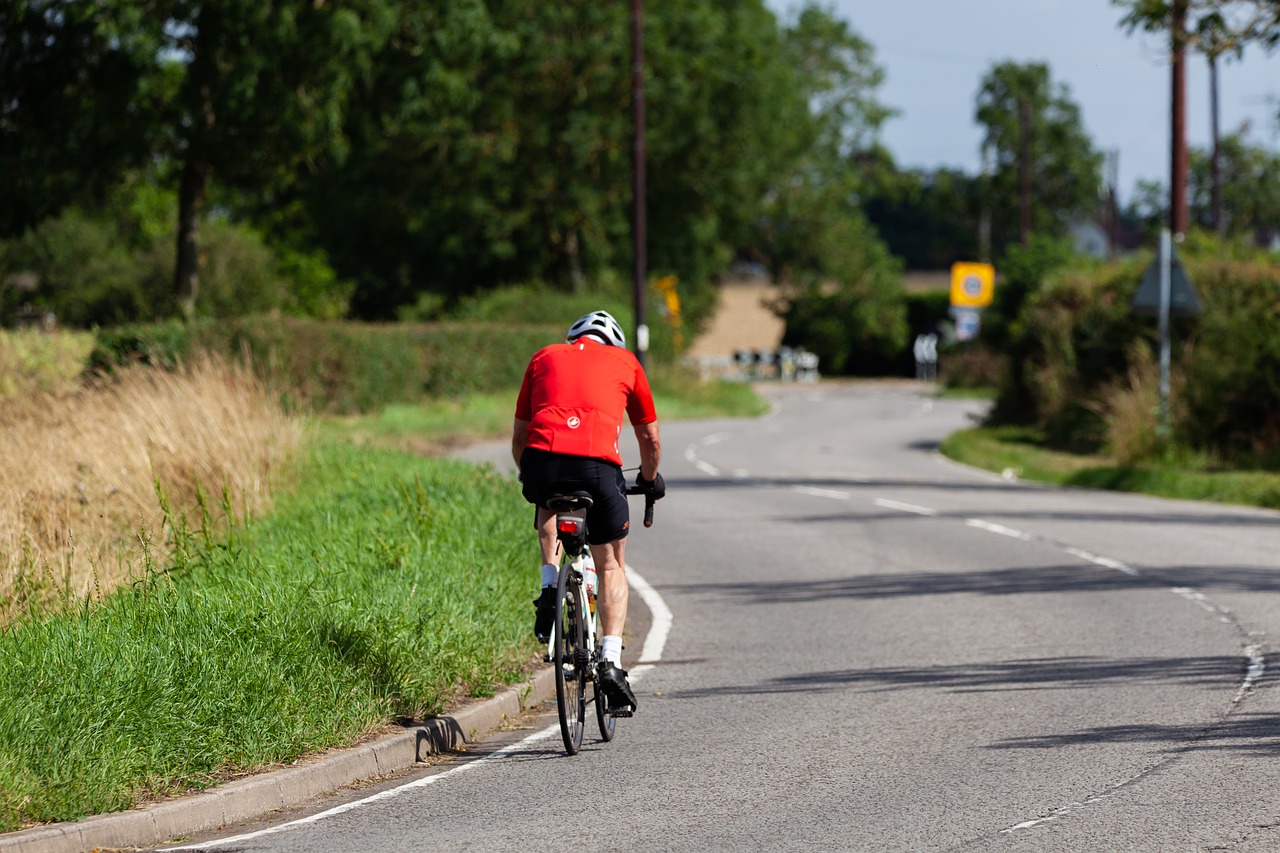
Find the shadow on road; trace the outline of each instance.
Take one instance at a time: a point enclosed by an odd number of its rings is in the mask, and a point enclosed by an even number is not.
[[[936,689],[952,693],[976,693],[1015,690],[1055,690],[1122,682],[1127,685],[1176,683],[1219,690],[1239,683],[1245,671],[1245,660],[1237,656],[1168,658],[1142,657],[1119,659],[1096,657],[1041,658],[919,667],[889,667],[805,673],[779,677],[755,685],[721,685],[669,693],[671,699],[695,699],[733,695],[834,692],[838,691],[881,692],[918,688]]]
[[[1162,743],[1177,744],[1176,752],[1189,752],[1211,750],[1227,750],[1267,756],[1280,755],[1280,714],[1241,714],[1211,726],[1199,725],[1168,726],[1160,725],[1133,725],[1098,727],[1075,733],[1016,739],[989,745],[989,749],[1048,749],[1077,745],[1103,743]]]
[[[949,494],[953,498],[958,493],[971,492],[977,494],[1008,493],[1010,500],[1007,509],[986,507],[955,512],[941,512],[928,517],[897,511],[868,510],[812,515],[775,515],[776,520],[800,523],[835,523],[855,521],[892,520],[911,522],[940,519],[964,520],[976,516],[989,520],[1039,519],[1127,524],[1132,523],[1191,526],[1280,527],[1280,514],[1238,509],[1188,512],[1168,511],[1134,512],[1040,510],[1028,506],[1023,499],[1032,494],[1063,493],[1063,487],[1021,482],[976,482],[968,480],[897,478],[797,477],[767,478],[751,476],[742,478],[709,477],[665,480],[669,489],[675,491],[696,491],[720,489],[810,488],[845,491],[858,498],[861,491],[875,491],[866,498],[881,497],[884,489],[908,488],[922,493],[916,500],[928,501],[927,492],[932,490]],[[1101,493],[1113,498],[1134,497],[1115,493]]]
[[[1085,564],[1005,568],[982,571],[875,574],[804,581],[784,579],[765,581],[679,584],[663,584],[663,594],[687,594],[708,596],[725,604],[760,605],[824,602],[834,599],[879,599],[935,595],[968,594],[1000,596],[1027,594],[1073,593],[1187,587],[1203,591],[1280,592],[1280,568],[1249,566],[1172,566],[1134,576]]]

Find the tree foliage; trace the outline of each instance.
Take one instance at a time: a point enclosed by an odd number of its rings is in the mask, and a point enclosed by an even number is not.
[[[40,295],[63,306],[88,293],[88,281],[52,271],[67,266],[53,256],[96,240],[103,264],[118,252],[137,268],[134,283],[105,289],[121,298],[80,301],[99,307],[71,316],[89,322],[210,313],[269,305],[327,315],[348,302],[341,281],[351,281],[350,311],[361,318],[428,317],[459,305],[471,294],[505,284],[537,281],[566,292],[605,288],[627,278],[632,260],[630,21],[625,5],[588,3],[532,4],[515,0],[98,0],[15,0],[0,11],[0,163],[19,178],[0,228],[27,242],[4,257],[46,271]],[[870,45],[826,7],[810,4],[782,24],[761,0],[686,0],[649,7],[645,15],[649,261],[653,272],[679,275],[683,306],[695,316],[711,304],[713,278],[737,255],[764,261],[788,281],[843,287],[874,321],[850,320],[852,333],[880,343],[897,340],[895,265],[865,220],[861,206],[892,163],[875,140],[890,111],[877,98],[883,77]],[[144,216],[147,239],[115,245],[133,226],[113,224],[109,198],[117,187],[141,183],[173,207],[165,217]],[[233,256],[267,272],[269,281],[242,267],[237,275],[270,296],[264,300],[209,289]],[[165,292],[152,270],[167,259],[177,271]],[[284,274],[299,282],[280,295],[272,282]]]
[[[1029,157],[1031,216],[1031,231],[1061,237],[1072,219],[1093,213],[1100,201],[1102,156],[1094,147],[1067,86],[1053,83],[1047,64],[1003,62],[992,67],[982,81],[976,104],[976,119],[985,129],[983,146],[990,154],[992,164],[988,200],[991,209],[993,254],[997,257],[1018,237],[1019,225],[1022,153],[1025,145]]]
[[[1224,232],[1230,237],[1256,240],[1265,245],[1280,232],[1280,155],[1265,146],[1251,142],[1244,133],[1233,133],[1223,137],[1220,147],[1222,207],[1227,213]],[[1212,151],[1206,148],[1192,147],[1189,152],[1190,170],[1189,188],[1191,221],[1203,229],[1211,229],[1214,225],[1212,203]],[[1150,235],[1154,235],[1167,218],[1168,192],[1166,185],[1159,181],[1141,180],[1125,212],[1127,218],[1139,225]]]
[[[1270,49],[1280,42],[1280,3],[1275,0],[1180,0],[1187,13],[1187,31],[1184,35],[1188,47],[1209,55],[1238,54],[1249,44],[1260,44]],[[1112,0],[1112,4],[1126,10],[1120,24],[1131,32],[1138,29],[1150,32],[1166,32],[1171,25],[1174,0]]]

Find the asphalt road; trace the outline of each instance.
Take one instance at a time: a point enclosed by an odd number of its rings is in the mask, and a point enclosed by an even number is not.
[[[1280,514],[1018,483],[951,464],[936,454],[936,443],[979,409],[976,403],[928,399],[906,383],[772,387],[775,411],[761,420],[663,424],[668,491],[653,529],[633,532],[627,558],[670,608],[673,622],[660,661],[635,683],[641,708],[608,745],[589,740],[579,757],[564,757],[552,716],[460,760],[320,804],[309,810],[346,809],[308,822],[283,824],[298,814],[202,849],[257,851],[622,849],[627,850],[1280,850],[1280,713],[1272,660],[1280,630]],[[505,465],[501,447],[486,450]]]

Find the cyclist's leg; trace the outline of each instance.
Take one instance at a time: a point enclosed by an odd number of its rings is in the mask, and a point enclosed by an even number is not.
[[[602,659],[597,671],[598,684],[607,696],[611,712],[631,712],[639,706],[629,683],[627,672],[621,668],[622,637],[628,605],[628,586],[625,574],[625,538],[593,546],[602,593],[599,597],[602,632]]]
[[[597,572],[600,577],[601,593],[599,597],[602,636],[622,636],[628,608],[629,590],[625,574],[625,538],[593,546]]]
[[[601,585],[600,610],[602,637],[621,637],[625,623],[628,601],[628,587],[625,575],[625,543],[629,528],[630,513],[626,495],[626,482],[620,468],[600,462],[593,470],[592,492],[595,502],[588,515],[588,529]]]
[[[559,543],[556,530],[556,513],[543,507],[538,507],[535,524],[537,531],[542,560],[544,565],[558,565],[559,557]]]

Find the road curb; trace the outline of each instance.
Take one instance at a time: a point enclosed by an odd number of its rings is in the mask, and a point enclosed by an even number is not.
[[[150,846],[261,817],[277,809],[295,806],[363,780],[411,767],[425,758],[483,740],[508,721],[556,696],[553,669],[543,668],[530,679],[491,698],[461,708],[453,715],[441,716],[359,746],[329,752],[301,764],[230,782],[205,792],[131,810],[0,835],[0,853],[87,853],[96,849]]]

